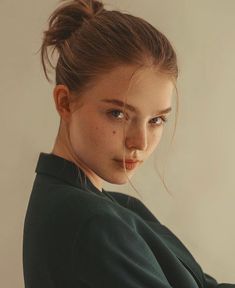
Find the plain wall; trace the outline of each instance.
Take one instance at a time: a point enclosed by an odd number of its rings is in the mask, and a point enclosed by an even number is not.
[[[169,122],[159,147],[154,154],[136,174],[132,179],[132,183],[142,196],[142,200],[154,214],[180,238],[201,265],[204,271],[212,275],[220,282],[235,282],[235,231],[234,227],[235,179],[234,175],[235,161],[234,108],[235,104],[234,89],[235,71],[235,0],[145,0],[107,0],[107,9],[117,8],[144,18],[166,35],[175,48],[179,59],[180,73],[178,84],[180,104],[179,117],[175,139],[172,148],[168,150],[173,128],[174,116]],[[40,152],[51,152],[57,132],[59,121],[52,96],[53,86],[46,81],[41,68],[38,50],[41,44],[42,33],[50,13],[56,8],[57,0],[39,1],[25,0],[19,1],[0,0],[1,63],[0,72],[1,101],[0,110],[1,144],[0,178],[1,184],[0,217],[1,230],[0,239],[0,286],[6,288],[23,287],[22,247],[24,218],[35,174],[35,168]],[[167,164],[165,172],[167,184],[172,193],[171,197],[166,191],[153,167],[155,157],[161,172],[166,158]],[[106,183],[105,188],[114,191],[120,191],[139,197],[129,184],[119,186]]]

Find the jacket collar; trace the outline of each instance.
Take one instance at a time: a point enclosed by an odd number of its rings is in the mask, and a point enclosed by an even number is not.
[[[79,167],[74,163],[66,159],[54,154],[41,152],[39,156],[35,172],[39,174],[49,175],[58,179],[73,186],[94,192],[99,195],[103,195],[104,189],[102,189],[102,193],[98,188],[96,188],[93,184],[80,167]]]

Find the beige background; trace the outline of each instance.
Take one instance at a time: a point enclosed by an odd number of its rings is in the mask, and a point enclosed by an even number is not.
[[[211,274],[220,282],[235,282],[235,231],[234,226],[235,212],[234,208],[235,200],[235,155],[234,151],[235,143],[234,127],[235,119],[234,109],[235,103],[234,91],[235,73],[235,0],[131,0],[108,0],[107,9],[118,7],[148,20],[171,40],[178,54],[180,69],[180,76],[178,84],[180,95],[180,116],[175,141],[172,149],[167,153],[173,126],[173,117],[169,122],[167,129],[155,156],[161,168],[167,155],[166,180],[173,197],[166,192],[153,167],[152,156],[131,180],[143,197],[143,201],[158,218],[162,222],[174,231],[190,250],[206,272]],[[39,1],[26,0],[18,1],[0,0],[0,31],[1,35],[0,62],[1,99],[0,112],[1,145],[0,178],[1,184],[0,217],[1,230],[0,241],[0,286],[6,288],[23,287],[22,244],[24,218],[33,181],[35,176],[34,172],[39,152],[51,152],[59,122],[59,118],[55,109],[52,94],[53,86],[48,84],[42,72],[37,51],[41,43],[41,35],[49,14],[56,6],[57,0]],[[130,185],[118,186],[105,184],[106,189],[122,191],[138,197]]]

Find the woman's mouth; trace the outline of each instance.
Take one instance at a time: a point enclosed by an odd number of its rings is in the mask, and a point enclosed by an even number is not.
[[[141,162],[137,161],[125,161],[125,168],[128,170],[132,170]],[[124,164],[123,161],[115,160],[118,164],[120,167],[124,168]]]

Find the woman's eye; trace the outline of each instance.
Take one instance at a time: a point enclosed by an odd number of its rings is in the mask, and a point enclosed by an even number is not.
[[[154,126],[160,126],[164,124],[166,122],[167,122],[168,119],[164,116],[159,116],[161,117],[156,117],[151,120],[152,121],[154,122],[150,122],[154,124]]]
[[[123,119],[125,117],[123,112],[119,110],[110,110],[112,111],[108,111],[108,115],[109,114],[113,117],[119,119]]]

